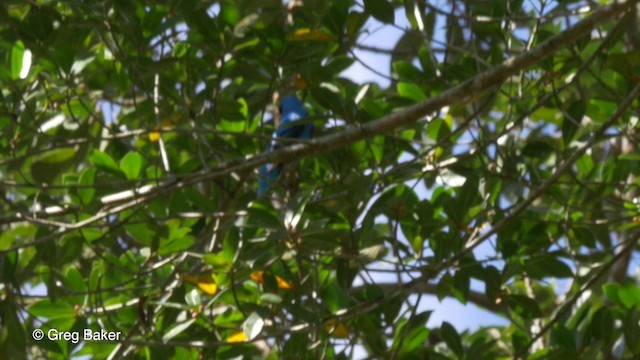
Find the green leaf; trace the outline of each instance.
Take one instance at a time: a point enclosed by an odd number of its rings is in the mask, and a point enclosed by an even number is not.
[[[397,86],[397,90],[399,95],[413,100],[417,102],[425,101],[427,97],[422,90],[418,85],[412,83],[400,82]]]
[[[511,337],[511,341],[515,350],[519,351],[525,348],[525,347],[529,342],[530,339],[527,333],[519,329],[515,329],[512,334]]]
[[[79,306],[85,304],[86,296],[82,294],[87,292],[87,287],[84,281],[83,275],[74,267],[70,267],[67,271],[66,276],[62,279],[65,287],[72,292],[79,294],[77,295],[73,295],[66,298],[65,300]]]
[[[625,307],[629,308],[636,307],[640,306],[640,289],[637,285],[633,283],[628,282],[621,285],[618,291],[618,295],[620,300],[624,305]]]
[[[619,73],[622,77],[631,77],[634,75],[632,69],[630,59],[633,54],[616,53],[612,53],[607,56],[606,65],[608,67]]]
[[[581,122],[586,110],[586,102],[582,100],[572,102],[567,111],[567,116],[564,117],[562,124],[562,136],[565,147],[568,147],[577,131],[580,127]]]
[[[100,169],[118,176],[125,176],[120,170],[118,166],[111,156],[99,150],[95,149],[91,153],[89,157],[90,162],[95,166]]]
[[[543,141],[534,141],[529,143],[523,148],[522,153],[523,156],[528,157],[541,159],[545,159],[551,155],[554,152],[554,148],[545,142]]]
[[[414,82],[424,77],[424,74],[411,63],[407,61],[396,61],[393,65],[393,70],[397,73],[401,80],[405,81]]]
[[[575,357],[576,347],[576,334],[571,330],[562,324],[556,324],[553,328],[551,333],[552,337],[552,341],[555,341],[561,348],[569,350]]]
[[[270,293],[265,293],[260,296],[260,298],[261,302],[276,305],[282,303],[283,300],[282,297],[276,294]]]
[[[626,154],[622,154],[617,158],[620,160],[624,160],[636,162],[640,161],[640,154],[638,153],[624,153]],[[584,156],[588,156],[587,157],[589,156],[585,154]]]
[[[7,336],[7,340],[0,341],[0,344],[3,344],[3,353],[5,354],[9,353],[12,349],[26,349],[26,342],[29,337],[26,336],[22,318],[21,309],[18,307],[16,302],[10,302],[4,301],[0,310],[0,316],[3,321],[3,328],[0,332]],[[20,351],[21,355],[16,357],[26,357],[26,353]]]
[[[83,239],[87,241],[92,242],[100,238],[104,235],[102,231],[98,228],[84,228],[79,230],[79,232],[83,238]]]
[[[190,228],[181,226],[181,223],[177,220],[170,220],[166,222],[169,233],[166,237],[161,237],[159,247],[159,253],[164,255],[186,250],[195,242],[195,238],[188,234],[192,231]]]
[[[341,95],[333,88],[329,86],[318,86],[310,88],[313,97],[318,103],[324,107],[333,111],[339,114],[342,112],[344,102]]]
[[[332,3],[329,15],[325,19],[326,24],[334,34],[342,33],[345,27],[346,19],[348,15],[349,7],[352,5],[348,2],[336,1]]]
[[[330,60],[324,68],[325,69],[335,76],[339,75],[345,70],[349,68],[355,61],[352,57],[340,56]]]
[[[152,230],[152,225],[148,222],[148,218],[145,214],[137,213],[124,212],[119,215],[119,220],[125,222],[125,228],[133,237],[137,241],[146,246],[151,246],[153,241],[159,234],[154,226]]]
[[[452,126],[452,122],[450,116],[445,117],[447,118],[438,118],[431,121],[426,128],[426,132],[431,139],[436,141],[440,141],[447,137],[451,134]]]
[[[0,233],[0,251],[4,250],[10,247],[15,243],[22,243],[29,240],[32,240],[36,234],[37,228],[33,225],[21,224],[23,225],[17,225],[11,228]]]
[[[627,346],[632,353],[637,354],[640,350],[640,317],[638,313],[637,309],[634,308],[629,312],[624,320],[623,329],[624,339]]]
[[[300,357],[300,354],[305,354],[309,349],[309,338],[307,334],[301,333],[293,333],[289,339],[285,343],[282,352],[283,358],[292,359]]]
[[[445,321],[441,326],[441,334],[443,339],[449,348],[460,358],[462,358],[464,354],[464,349],[462,345],[462,340],[460,336],[454,327],[449,323]]]
[[[453,283],[454,288],[453,294],[461,303],[466,304],[468,297],[470,289],[470,277],[466,274],[459,271],[454,274]]]
[[[77,152],[77,151],[71,148],[58,148],[47,152],[36,157],[36,159],[31,163],[30,168],[31,173],[34,179],[35,180],[42,183],[50,183],[54,182],[60,173],[64,171],[69,167]]]
[[[521,317],[525,319],[529,319],[538,318],[542,316],[542,312],[539,307],[537,302],[533,299],[522,295],[509,295],[507,298],[507,303],[512,310]]]
[[[424,73],[428,79],[435,79],[437,72],[436,66],[433,64],[437,61],[433,58],[433,54],[424,46],[420,48],[418,55],[420,63]],[[430,15],[433,16],[433,12],[430,12]]]
[[[594,164],[593,157],[588,154],[585,154],[576,161],[576,165],[581,176],[585,177],[589,175],[594,167]],[[622,160],[622,156],[619,158]],[[640,158],[636,160],[640,160]]]
[[[203,257],[203,261],[207,264],[213,266],[214,269],[228,269],[229,264],[226,259],[225,255],[221,252],[219,253],[213,253],[207,254]]]
[[[602,341],[606,344],[610,344],[613,340],[614,331],[614,324],[612,315],[610,310],[604,307],[601,307],[596,311],[592,317],[590,325],[590,331],[593,336],[598,340]]]
[[[67,271],[66,277],[64,279],[64,284],[70,289],[76,292],[80,293],[85,292],[87,288],[82,275],[75,267],[69,267]]]
[[[485,292],[490,301],[494,301],[498,299],[501,293],[502,281],[501,276],[499,271],[496,267],[489,265],[484,269],[483,278],[485,285]]]
[[[260,207],[254,206],[247,210],[249,216],[249,220],[250,224],[260,227],[269,228],[281,228],[282,224],[279,218],[272,212]]]
[[[177,44],[173,47],[172,52],[173,56],[177,58],[184,58],[186,55],[189,49],[189,44],[183,41],[180,41],[176,43]]]
[[[128,152],[122,159],[120,163],[120,170],[126,175],[127,179],[131,180],[135,180],[139,178],[143,168],[144,160],[142,156],[137,152]]]
[[[44,323],[42,327],[44,329],[55,329],[59,331],[68,331],[72,330],[74,326],[77,322],[74,317],[63,317],[59,318],[52,319]],[[64,344],[65,340],[61,339],[60,338],[60,342]]]
[[[304,235],[304,239],[305,247],[315,250],[320,251],[331,251],[335,249],[338,245],[338,241],[340,237],[344,232],[343,230],[325,229],[317,229],[315,230],[305,230]]]
[[[573,273],[570,267],[556,256],[552,254],[545,254],[543,255],[535,256],[530,259],[525,261],[524,268],[529,276],[534,278],[541,279],[548,277],[565,278],[572,277]]]
[[[361,12],[353,11],[348,14],[346,24],[347,34],[353,43],[358,36],[362,28],[365,24],[367,20],[368,16]]]
[[[393,347],[396,348],[401,345],[401,346],[398,352],[399,358],[405,358],[418,353],[424,344],[428,339],[430,332],[426,324],[433,311],[426,311],[410,317],[407,321],[399,323],[394,334],[394,340]],[[404,321],[405,319],[400,320]]]
[[[364,0],[365,11],[381,22],[390,24],[394,22],[395,13],[393,5],[389,2],[385,0]]]
[[[89,168],[82,171],[78,180],[78,196],[82,204],[86,205],[91,203],[95,194],[96,190],[94,186],[96,178],[96,172],[97,172],[95,168]]]
[[[436,294],[439,300],[441,301],[448,296],[453,292],[453,276],[447,272],[441,277],[438,283],[436,289]]]
[[[226,263],[230,264],[234,263],[239,250],[239,246],[240,240],[238,229],[234,227],[227,232],[223,241],[223,252]]]
[[[85,242],[83,238],[74,233],[71,233],[64,236],[61,245],[59,252],[59,258],[60,264],[65,264],[77,261],[77,259],[81,256]],[[78,230],[79,234],[84,234],[86,232],[91,232],[87,229],[85,230]],[[100,229],[94,229],[94,231],[101,232]],[[82,300],[78,300],[79,303]]]
[[[22,71],[23,65],[23,61],[25,53],[25,49],[24,45],[22,41],[18,41],[11,47],[11,78],[14,80],[19,79]]]
[[[46,300],[41,300],[34,303],[29,307],[29,313],[34,316],[42,317],[50,320],[54,319],[65,318],[74,318],[76,314],[74,307],[70,304],[66,302],[59,301],[55,301],[55,302],[50,299],[44,299]]]
[[[615,304],[620,306],[624,306],[624,305],[620,298],[618,294],[620,288],[620,284],[616,283],[610,283],[608,284],[604,284],[602,287],[604,293],[609,300],[610,301]]]

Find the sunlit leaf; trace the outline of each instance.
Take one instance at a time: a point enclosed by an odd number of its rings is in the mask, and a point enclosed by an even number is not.
[[[23,70],[23,63],[26,51],[24,45],[21,41],[17,41],[11,48],[11,78],[15,80],[16,79],[20,78]]]
[[[261,332],[264,325],[264,319],[256,313],[252,313],[245,321],[242,326],[243,330],[247,337],[247,340],[251,340],[258,336]]]
[[[179,335],[190,327],[196,320],[197,319],[189,319],[172,327],[168,332],[163,335],[162,340],[165,341],[171,340],[173,338]]]
[[[226,338],[227,343],[239,343],[248,341],[249,339],[248,335],[242,330],[241,330],[231,334],[231,335]]]
[[[133,180],[138,179],[140,175],[143,168],[144,160],[140,154],[136,152],[129,152],[124,156],[120,162],[120,170],[125,174],[128,179]]]
[[[404,97],[411,99],[415,101],[423,101],[427,99],[427,97],[422,90],[418,85],[412,83],[400,82],[397,86],[398,94]]]

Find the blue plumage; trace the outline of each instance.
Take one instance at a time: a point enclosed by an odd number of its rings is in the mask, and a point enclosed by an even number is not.
[[[280,109],[281,119],[278,127],[272,136],[274,140],[272,140],[270,145],[267,147],[267,151],[279,149],[287,145],[287,143],[278,141],[279,138],[299,139],[306,140],[311,139],[313,132],[313,123],[303,121],[308,115],[301,102],[294,96],[285,96],[281,102]],[[277,180],[283,168],[283,162],[276,164],[265,164],[259,168],[258,191],[257,196],[259,198],[263,197]]]

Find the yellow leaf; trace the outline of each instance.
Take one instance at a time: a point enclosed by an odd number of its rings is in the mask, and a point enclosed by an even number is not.
[[[277,283],[278,287],[279,288],[283,290],[290,290],[292,289],[292,285],[291,285],[279,276],[276,276]]]
[[[293,286],[287,282],[287,281],[276,275],[275,277],[276,279],[278,288],[284,290],[290,290],[294,287]],[[253,272],[250,276],[251,279],[261,284],[264,284],[264,271],[255,271],[257,272]]]
[[[175,114],[168,119],[164,119],[161,121],[160,128],[164,130],[169,129],[173,129],[174,125],[178,123],[180,119],[180,115],[176,114]],[[157,132],[158,128],[156,126],[155,131],[151,131],[148,136],[149,137],[149,141],[154,142],[158,141],[160,137],[160,133],[158,130]]]
[[[335,318],[329,318],[324,321],[324,325],[325,329],[332,337],[344,339],[349,337],[349,331],[344,323]]]
[[[287,40],[292,41],[322,41],[327,42],[333,40],[332,36],[321,30],[316,29],[312,30],[308,28],[302,28],[294,31],[294,33],[287,36]]]
[[[249,339],[247,335],[244,331],[240,330],[236,332],[227,337],[227,342],[230,343],[236,343],[245,342]]]
[[[250,276],[251,279],[259,283],[263,284],[264,282],[264,277],[263,279],[264,271],[255,271],[257,272],[253,272]]]
[[[214,281],[211,275],[202,275],[198,276],[184,275],[180,277],[184,281],[196,286],[205,293],[209,295],[214,295],[217,291],[217,285]]]

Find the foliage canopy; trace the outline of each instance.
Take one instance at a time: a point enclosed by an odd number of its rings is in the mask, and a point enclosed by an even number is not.
[[[449,0],[279,1],[34,1],[3,1],[0,7],[0,194],[0,358],[92,356],[99,358],[347,358],[366,354],[373,358],[626,358],[640,353],[640,291],[633,268],[638,239],[638,159],[637,136],[640,84],[640,24],[637,1],[565,1],[549,2]],[[277,101],[289,92],[304,100],[316,129],[315,139],[264,153],[278,119]],[[431,295],[476,305],[505,318],[508,325],[458,329],[448,322],[432,325],[424,299]],[[83,331],[121,331],[124,339],[116,342],[32,340],[32,330]],[[257,167],[268,162],[286,162],[288,169],[266,199],[256,199]],[[389,78],[384,83],[359,82],[343,74],[358,64]],[[372,45],[365,40],[376,31],[400,31],[400,39]],[[388,70],[372,59],[371,54],[390,58]]]

